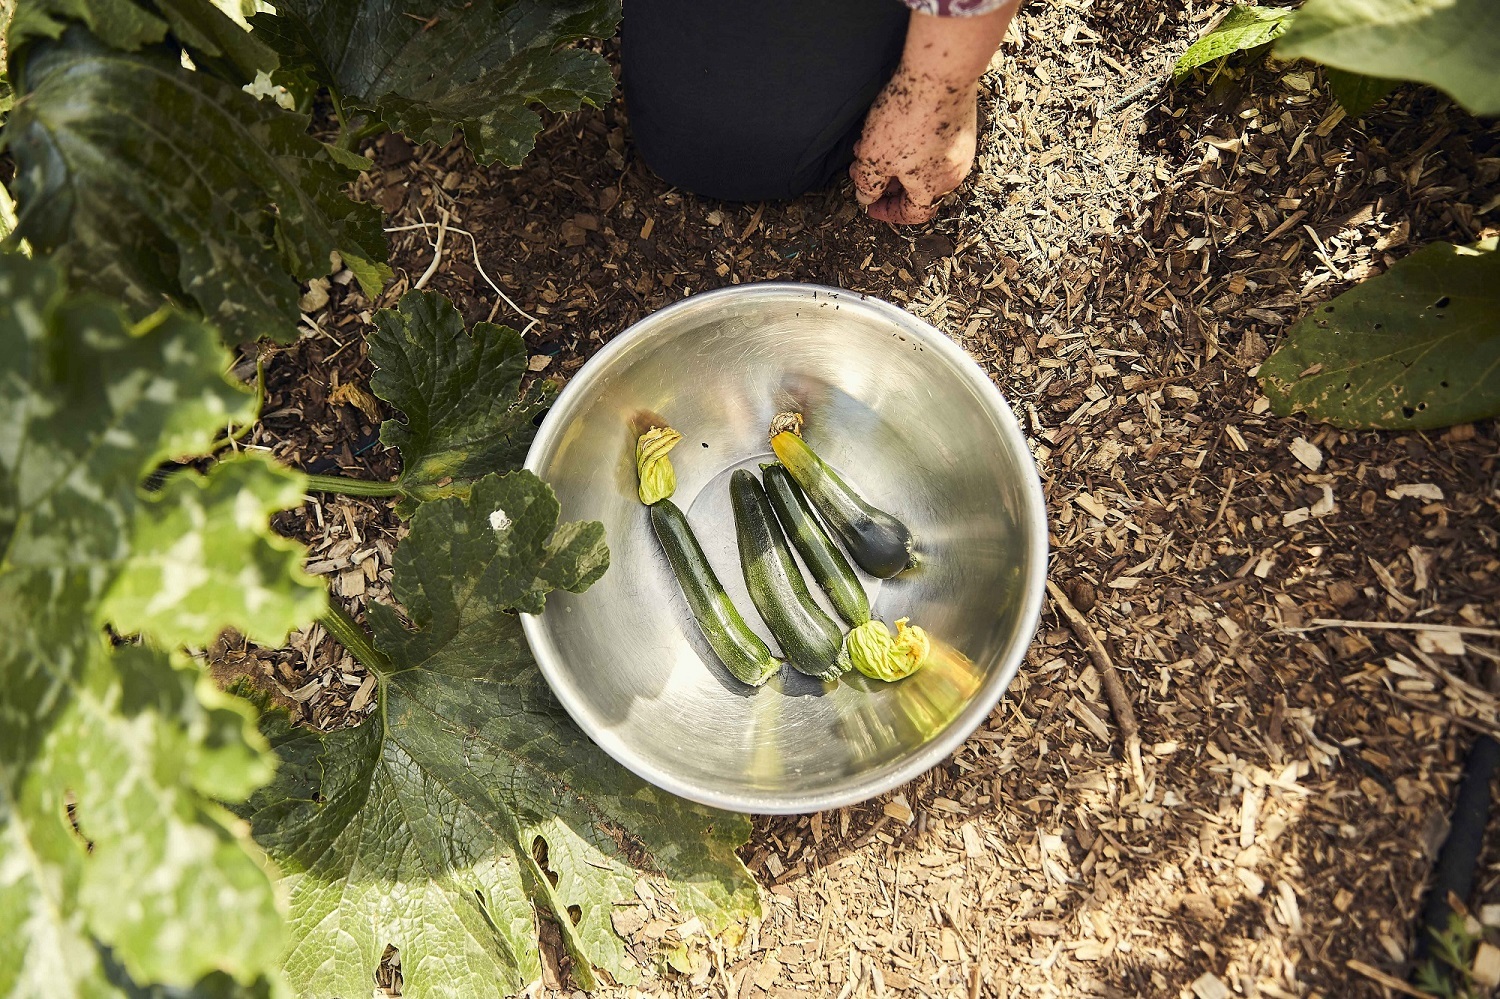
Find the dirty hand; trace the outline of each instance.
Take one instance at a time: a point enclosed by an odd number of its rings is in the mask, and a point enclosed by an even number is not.
[[[976,151],[977,83],[1004,36],[1018,3],[1011,0],[983,13],[970,16],[941,16],[912,12],[899,68],[869,109],[850,170],[859,201],[873,218],[900,224],[917,224],[932,219],[938,200],[958,187],[972,167]]]
[[[919,75],[902,66],[870,107],[850,170],[858,199],[872,218],[899,224],[915,224],[929,221],[936,212],[938,200],[958,187],[972,167],[976,150],[977,97],[975,84],[956,85],[925,74]]]

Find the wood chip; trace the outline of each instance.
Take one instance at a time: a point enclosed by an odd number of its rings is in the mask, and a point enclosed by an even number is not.
[[[1318,447],[1302,437],[1296,437],[1287,448],[1298,461],[1312,471],[1316,472],[1321,468],[1324,456],[1322,451]]]

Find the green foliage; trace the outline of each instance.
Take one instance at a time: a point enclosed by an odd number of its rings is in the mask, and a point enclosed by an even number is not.
[[[195,65],[215,68],[221,77],[243,84],[254,79],[258,71],[271,71],[278,64],[274,51],[248,32],[248,25],[237,7],[221,7],[208,0],[149,0],[150,8],[131,0],[27,0],[16,7],[16,16],[7,33],[10,47],[22,51],[29,40],[61,38],[71,23],[80,23],[107,46],[133,53],[173,38],[188,52]]]
[[[300,476],[290,475],[258,452],[221,461],[210,476],[179,472],[138,508],[131,556],[102,606],[105,620],[130,622],[165,644],[203,643],[228,626],[254,641],[278,646],[292,629],[318,616],[327,606],[326,588],[302,569],[304,548],[264,529],[273,511],[300,505],[304,489]]]
[[[552,587],[581,591],[604,572],[608,557],[599,523],[556,526],[559,507],[550,489],[527,471],[478,479],[467,495],[422,503],[396,556],[392,589],[414,626],[408,628],[393,608],[372,604],[369,615],[378,651],[367,664],[378,678],[378,715],[357,728],[327,735],[291,727],[274,714],[265,723],[282,763],[276,779],[246,809],[256,838],[286,869],[292,909],[292,938],[285,969],[299,993],[318,995],[364,995],[387,943],[400,948],[406,996],[496,997],[520,991],[539,978],[538,915],[558,926],[582,987],[596,985],[595,968],[626,982],[638,974],[610,922],[614,904],[632,898],[641,867],[667,880],[684,919],[696,915],[715,933],[759,910],[756,889],[733,850],[748,836],[748,821],[675,799],[628,774],[572,726],[539,675],[513,610],[539,611]]]
[[[376,329],[367,337],[369,355],[377,370],[370,383],[374,393],[400,410],[406,421],[388,420],[381,427],[380,442],[402,453],[400,516],[409,517],[419,502],[447,495],[466,495],[471,483],[486,474],[520,466],[535,432],[534,418],[549,405],[556,389],[546,382],[525,395],[519,394],[528,354],[523,338],[509,327],[479,322],[469,334],[457,309],[445,297],[417,290],[404,296],[396,309],[375,314]]]
[[[300,70],[341,96],[343,106],[371,112],[389,126],[414,140],[446,143],[459,128],[479,162],[519,165],[533,145],[541,120],[527,105],[539,103],[554,111],[577,109],[582,102],[601,107],[613,92],[614,80],[604,60],[593,52],[563,47],[579,39],[611,35],[620,16],[617,0],[285,0],[277,3],[275,17],[257,17],[255,25],[281,53],[289,70]]]
[[[211,328],[168,311],[131,325],[114,306],[67,292],[54,265],[8,253],[0,256],[0,635],[0,852],[0,994],[116,996],[151,981],[186,987],[219,971],[248,984],[274,972],[282,922],[270,881],[243,829],[217,802],[243,800],[271,775],[271,761],[249,710],[152,645],[115,645],[102,629],[151,635],[163,618],[117,593],[158,570],[196,581],[181,592],[172,637],[206,643],[247,602],[238,579],[251,572],[274,594],[297,588],[293,572],[276,579],[264,551],[287,547],[270,539],[266,505],[301,490],[296,476],[261,465],[217,466],[189,487],[211,497],[225,487],[219,476],[253,474],[261,484],[237,505],[233,531],[213,544],[137,552],[134,541],[152,535],[145,522],[184,517],[183,487],[173,483],[157,497],[141,491],[146,475],[167,457],[204,453],[227,423],[251,419],[255,401],[222,375],[229,361]],[[291,602],[309,615],[318,603],[305,597]]]
[[[1353,73],[1331,67],[1325,67],[1324,74],[1334,97],[1350,117],[1356,119],[1363,117],[1374,105],[1394,90],[1399,81]]]
[[[1238,52],[1256,49],[1271,42],[1284,32],[1295,10],[1242,5],[1235,5],[1215,27],[1196,42],[1180,57],[1173,70],[1173,80],[1179,80],[1198,68]]]
[[[1435,243],[1403,259],[1384,274],[1359,285],[1301,319],[1260,369],[1260,381],[1276,412],[1284,416],[1298,411],[1344,428],[1430,429],[1500,415],[1500,255],[1494,249]]]
[[[107,46],[76,24],[57,39],[28,39],[11,54],[24,68],[16,79],[23,94],[0,135],[17,164],[18,232],[38,250],[63,260],[76,284],[119,298],[139,317],[170,300],[206,314],[232,339],[295,336],[299,280],[327,272],[330,252],[337,249],[359,274],[373,274],[386,251],[378,210],[349,201],[340,190],[365,160],[335,151],[306,135],[307,119],[282,110],[207,72],[185,70],[174,55],[154,49],[134,53]],[[235,32],[245,32],[214,11]]]
[[[1476,999],[1471,968],[1481,937],[1469,932],[1465,918],[1457,912],[1449,914],[1448,926],[1442,930],[1431,929],[1431,956],[1417,969],[1416,984],[1423,990],[1442,999]]]
[[[1307,58],[1327,66],[1353,73],[1427,83],[1444,90],[1473,114],[1500,116],[1500,5],[1492,0],[1307,0],[1277,45],[1276,54],[1283,58]]]

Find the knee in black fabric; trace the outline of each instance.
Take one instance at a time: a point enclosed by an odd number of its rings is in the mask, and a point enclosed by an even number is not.
[[[788,198],[824,185],[846,166],[866,110],[899,59],[908,13],[896,0],[626,0],[622,32],[622,81],[636,147],[646,163],[669,183],[706,196],[742,201]]]

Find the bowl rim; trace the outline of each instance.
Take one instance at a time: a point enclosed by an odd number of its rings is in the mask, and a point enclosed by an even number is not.
[[[1019,631],[992,674],[938,738],[866,775],[828,791],[747,794],[727,792],[686,781],[638,756],[624,740],[594,731],[583,704],[572,695],[560,661],[553,660],[541,619],[543,615],[520,614],[524,634],[536,662],[553,693],[585,736],[628,770],[655,787],[700,804],[746,814],[804,814],[858,804],[906,784],[949,758],[988,718],[1017,674],[1039,626],[1050,556],[1045,496],[1034,458],[1024,464],[1024,492],[1030,498],[1023,516],[1036,556],[1025,579]],[[543,455],[553,451],[564,430],[562,421],[588,387],[592,373],[608,369],[611,361],[680,312],[701,308],[719,299],[785,296],[855,300],[884,316],[949,362],[993,413],[1001,434],[1018,454],[1033,455],[1015,414],[996,385],[965,350],[930,323],[877,296],[813,283],[789,282],[751,282],[689,295],[645,316],[621,332],[580,367],[553,401],[528,451],[523,468],[539,475]]]

